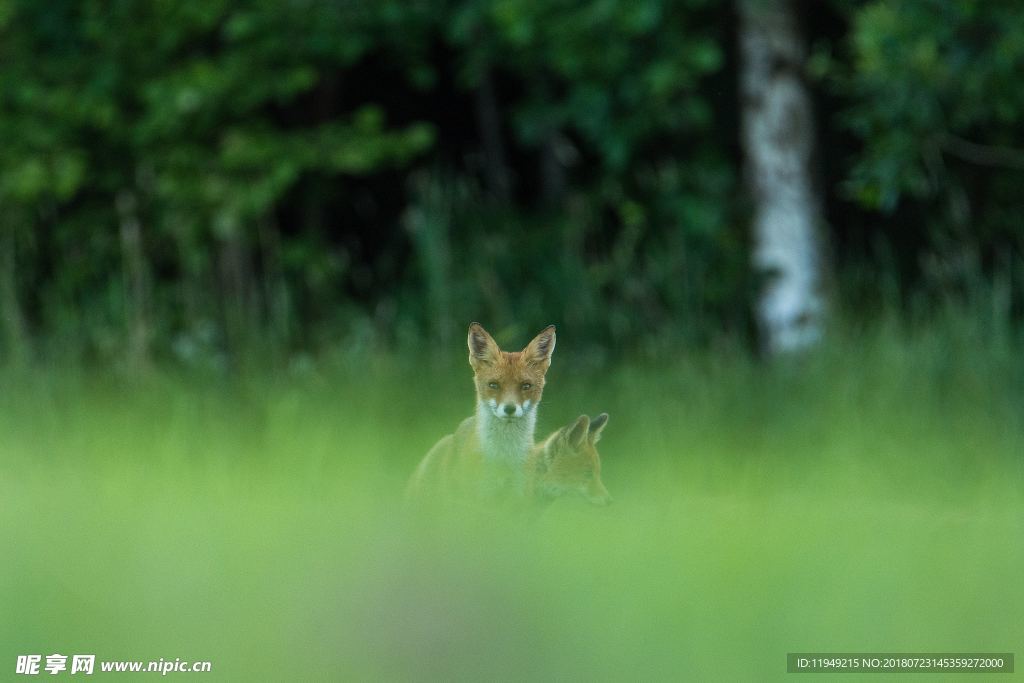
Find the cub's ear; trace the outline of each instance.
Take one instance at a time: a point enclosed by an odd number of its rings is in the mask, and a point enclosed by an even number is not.
[[[555,329],[555,325],[550,325],[539,333],[523,350],[523,354],[529,363],[541,365],[546,369],[550,364],[556,341]]]
[[[596,443],[600,440],[601,434],[607,423],[609,418],[608,413],[602,413],[591,420],[589,428],[589,438],[592,443]]]
[[[569,429],[567,436],[567,440],[570,446],[574,449],[579,449],[587,438],[590,421],[587,415],[580,415],[575,421]]]
[[[468,335],[469,362],[472,367],[476,368],[481,364],[492,364],[497,358],[500,351],[499,347],[486,330],[479,324],[474,322],[470,325]]]

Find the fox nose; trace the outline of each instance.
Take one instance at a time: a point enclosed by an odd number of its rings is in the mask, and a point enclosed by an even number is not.
[[[509,416],[513,415],[516,411],[515,405],[509,404],[504,404],[503,409],[504,413]]]

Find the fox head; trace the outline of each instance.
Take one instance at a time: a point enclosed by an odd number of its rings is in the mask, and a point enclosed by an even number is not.
[[[469,362],[473,370],[479,404],[500,420],[512,421],[530,414],[541,401],[546,373],[550,365],[556,339],[554,325],[544,328],[521,352],[503,352],[490,335],[476,322],[470,326],[468,336]]]
[[[527,464],[527,477],[531,484],[528,488],[536,495],[547,498],[569,495],[580,495],[592,504],[604,506],[611,502],[611,497],[601,479],[601,461],[596,445],[609,418],[608,413],[603,413],[591,420],[585,415],[581,415],[572,423],[563,427],[535,447]]]

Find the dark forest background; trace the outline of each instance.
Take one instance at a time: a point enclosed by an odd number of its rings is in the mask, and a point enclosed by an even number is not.
[[[751,266],[750,202],[744,171],[737,6],[709,0],[516,0],[388,3],[355,1],[0,0],[0,338],[5,359],[16,364],[56,356],[98,362],[122,359],[222,366],[252,349],[286,357],[328,350],[460,346],[470,319],[520,340],[551,321],[580,348],[645,350],[660,344],[759,346],[754,307],[763,279]],[[1024,5],[1010,1],[898,0],[794,3],[804,57],[796,67],[814,105],[813,181],[822,206],[823,283],[832,324],[878,319],[924,320],[951,304],[1017,329],[1024,287]]]

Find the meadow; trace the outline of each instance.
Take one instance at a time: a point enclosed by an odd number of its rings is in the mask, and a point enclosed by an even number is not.
[[[538,437],[583,413],[612,415],[601,446],[604,481],[616,501],[606,509],[562,499],[537,518],[506,517],[474,509],[436,517],[403,507],[402,486],[420,456],[472,409],[472,386],[461,348],[427,368],[413,354],[328,358],[310,364],[225,377],[159,370],[137,378],[80,368],[34,369],[5,375],[0,400],[0,661],[10,675],[17,654],[94,653],[98,659],[212,661],[210,680],[782,680],[789,651],[1024,652],[1024,365],[1010,338],[971,328],[860,331],[807,357],[769,364],[730,348],[589,362],[573,357],[572,340],[560,338],[540,414]]]

